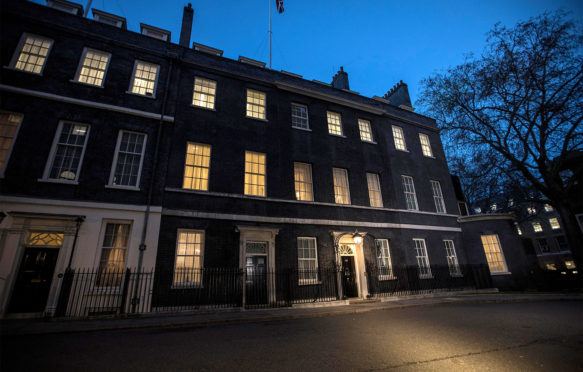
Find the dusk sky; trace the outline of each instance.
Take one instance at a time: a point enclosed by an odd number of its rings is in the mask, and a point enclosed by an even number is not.
[[[285,13],[278,15],[275,9],[275,0],[271,0],[273,19],[273,68],[297,73],[309,80],[315,79],[329,83],[341,65],[349,75],[350,88],[368,97],[381,96],[401,79],[408,84],[412,101],[419,99],[419,81],[432,73],[463,62],[465,55],[470,52],[479,54],[484,47],[487,32],[498,22],[510,27],[521,21],[548,11],[562,9],[571,12],[572,18],[581,21],[583,17],[583,0],[562,0],[412,1],[406,2],[371,0],[354,1],[340,0],[284,0]],[[209,1],[191,0],[194,13],[192,41],[224,50],[224,57],[236,59],[241,55],[268,63],[269,49],[268,26],[269,0]],[[126,17],[129,30],[139,32],[140,22],[172,31],[172,42],[178,43],[183,8],[189,1],[165,0],[95,0],[91,3],[94,8]],[[80,1],[84,8],[88,1]]]

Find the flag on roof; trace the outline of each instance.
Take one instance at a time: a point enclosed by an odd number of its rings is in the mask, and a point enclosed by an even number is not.
[[[284,12],[283,1],[284,0],[276,0],[276,5],[278,13],[280,13],[280,14]]]

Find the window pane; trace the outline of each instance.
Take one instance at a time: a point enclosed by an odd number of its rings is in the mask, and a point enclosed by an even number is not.
[[[406,205],[408,210],[418,210],[418,208],[413,179],[412,177],[408,176],[402,176],[402,182],[406,201]]]
[[[291,107],[292,117],[292,127],[305,129],[309,129],[308,112],[307,106],[292,103]]]
[[[311,165],[303,163],[294,163],[295,196],[296,195],[296,200],[313,201],[312,186]]]
[[[80,82],[97,86],[102,86],[105,73],[110,56],[111,54],[91,49],[86,49],[83,57],[79,74],[76,80]]]
[[[424,239],[413,239],[415,252],[418,266],[419,274],[420,278],[427,277],[431,277],[431,271],[428,257]]]
[[[144,134],[125,132],[120,132],[121,139],[117,154],[117,159],[112,184],[116,185],[131,186],[138,186],[138,179],[140,167],[143,155],[144,145],[146,137]]]
[[[173,283],[174,285],[197,284],[201,284],[202,274],[202,257],[204,237],[204,233],[195,231],[182,231],[178,233],[176,251],[176,257]]]
[[[371,142],[373,142],[372,134],[370,124],[370,122],[366,120],[360,119],[358,119],[359,129],[360,133],[360,137],[362,141]]]
[[[497,235],[482,235],[481,237],[482,243],[488,264],[491,272],[506,272],[507,270],[506,265],[498,237]]]
[[[188,143],[187,146],[184,178],[183,183],[183,188],[207,191],[208,189],[208,180],[210,163],[211,145],[192,143]]]
[[[4,170],[5,166],[7,162],[9,153],[12,147],[13,142],[23,117],[23,115],[4,112],[0,112],[0,175]]]
[[[31,73],[40,74],[44,66],[51,46],[54,40],[35,35],[25,34],[21,41],[22,45],[18,57],[15,62],[13,68]]]
[[[248,89],[247,92],[247,96],[246,115],[253,118],[264,119],[266,118],[265,112],[266,102],[266,97],[265,93]]]
[[[443,197],[440,185],[441,184],[437,181],[432,181],[434,180],[430,181],[433,195],[434,201],[436,208],[437,213],[446,213],[446,211]]]
[[[429,140],[429,137],[425,134],[420,133],[419,136],[423,155],[427,157],[433,157],[431,148]]]
[[[348,184],[347,173],[346,169],[334,168],[333,169],[334,189],[335,203],[342,204],[350,204],[349,188]]]
[[[444,240],[444,244],[449,270],[451,276],[460,276],[461,273],[455,249],[453,240]]]
[[[265,187],[265,154],[250,152],[245,152],[245,170],[244,193],[246,195],[266,196]]]
[[[102,246],[102,252],[100,262],[99,271],[96,283],[97,286],[120,286],[125,268],[126,252],[128,247],[130,230],[131,225],[122,223],[106,223]]]
[[[333,112],[327,112],[327,120],[329,132],[329,134],[332,134],[342,136],[343,134],[342,129],[341,118],[340,114]]]
[[[298,276],[300,284],[318,283],[318,264],[317,255],[316,238],[311,238],[301,237],[297,238],[298,256]]]
[[[56,179],[77,180],[79,168],[86,141],[88,136],[89,126],[82,124],[77,124],[69,122],[62,122],[59,126],[59,130],[54,147],[53,159],[51,161],[50,169],[48,177],[51,179]]]
[[[145,62],[141,61],[137,61],[134,72],[134,78],[132,84],[131,90],[133,93],[150,96],[154,95],[155,86],[156,84],[159,67],[158,65]]]
[[[210,109],[214,109],[215,107],[216,81],[211,80],[198,77],[195,78],[193,98],[192,105]]]
[[[406,146],[405,142],[402,128],[393,125],[392,130],[394,138],[395,147],[396,149],[406,151]]]
[[[370,206],[375,207],[382,207],[383,205],[378,174],[372,173],[367,173],[367,178],[368,188],[369,194]]]

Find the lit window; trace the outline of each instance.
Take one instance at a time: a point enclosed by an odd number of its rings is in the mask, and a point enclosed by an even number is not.
[[[184,177],[183,184],[183,188],[188,189],[208,191],[209,172],[211,151],[211,145],[192,143],[188,143],[187,146]]]
[[[498,204],[494,203],[490,205],[490,210],[493,211],[493,212],[497,210],[497,205]]]
[[[145,149],[146,135],[139,133],[124,131],[120,131],[118,138],[110,180],[109,184],[118,186],[139,187],[139,183],[144,154]]]
[[[260,119],[266,119],[266,93],[248,89],[247,89],[247,97],[246,114],[248,117]]]
[[[332,112],[328,111],[327,114],[327,119],[329,134],[331,134],[341,136],[343,135],[341,119],[341,117],[339,113]]]
[[[560,225],[558,219],[559,218],[550,218],[549,221],[551,228],[554,230],[560,229]]]
[[[476,207],[475,209],[474,207],[474,211],[476,214],[480,214],[482,211],[480,207]]]
[[[418,210],[418,206],[416,196],[413,179],[412,177],[402,175],[402,183],[406,202],[406,206],[408,210]]]
[[[544,204],[544,208],[545,212],[549,212],[554,210],[552,206],[548,204]]]
[[[292,127],[296,128],[305,129],[309,129],[308,109],[307,106],[293,103],[291,105],[291,113]]]
[[[245,195],[266,196],[266,187],[265,176],[266,172],[265,165],[265,154],[246,151],[245,154],[245,169],[244,192]]]
[[[381,194],[380,185],[378,174],[374,173],[366,173],[367,177],[368,188],[370,204],[371,207],[383,207],[383,203]]]
[[[544,238],[539,238],[541,239],[537,239],[537,242],[541,253],[548,253],[550,252],[550,248],[548,243],[546,239]]]
[[[516,228],[518,235],[522,235],[522,232],[519,226],[516,226]]]
[[[373,142],[372,132],[371,129],[370,122],[366,120],[360,119],[358,119],[358,120],[360,135],[361,140],[367,142]]]
[[[440,182],[432,180],[430,181],[431,185],[432,191],[434,201],[436,208],[437,213],[446,213],[445,205],[440,184]]]
[[[60,233],[40,232],[34,231],[30,232],[27,240],[26,245],[32,246],[49,247],[61,247],[63,243],[64,234]]]
[[[4,112],[0,112],[0,177],[4,175],[5,168],[12,150],[13,144],[19,129],[23,116],[19,114]]]
[[[176,254],[173,281],[173,285],[177,286],[200,285],[202,276],[202,255],[204,247],[204,232],[200,231],[184,230],[179,230],[176,247]]]
[[[533,215],[536,214],[536,208],[532,207],[527,207],[527,212],[529,215]]]
[[[75,80],[79,82],[101,87],[102,87],[111,54],[104,52],[87,48],[85,47],[81,60],[76,76]]]
[[[461,272],[455,249],[454,242],[451,240],[443,240],[444,244],[449,270],[451,276],[462,276]]]
[[[79,174],[87,141],[89,134],[89,126],[85,124],[81,124],[63,121],[59,123],[56,136],[53,145],[47,169],[45,170],[44,179],[77,181]]]
[[[534,232],[541,232],[543,231],[542,224],[541,226],[540,222],[532,222],[532,225]]]
[[[498,235],[482,235],[481,239],[484,250],[488,264],[491,273],[503,272],[507,272],[507,268],[504,256],[499,242]]]
[[[392,266],[389,247],[389,243],[387,239],[376,239],[375,241],[377,260],[378,272],[378,276],[379,280],[383,280],[390,279],[394,277],[392,270]]]
[[[419,132],[419,136],[423,155],[427,157],[433,157],[431,146],[429,141],[429,137],[425,134]]]
[[[395,148],[398,150],[407,151],[406,146],[402,128],[397,126],[392,126],[392,130],[394,138]]]
[[[41,36],[24,33],[21,38],[10,66],[15,69],[36,74],[42,74],[49,53],[53,43],[53,40]]]
[[[431,270],[428,257],[425,243],[425,239],[413,239],[416,258],[418,266],[419,274],[419,278],[428,278],[432,277]]]
[[[295,194],[297,200],[308,201],[313,201],[312,183],[311,166],[310,164],[294,162],[294,172]]]
[[[141,61],[136,60],[134,70],[132,78],[132,82],[130,90],[132,93],[154,97],[158,78],[159,65]]]
[[[316,238],[308,237],[297,237],[298,259],[298,275],[300,284],[316,284],[318,281],[318,266],[317,249]]]
[[[349,186],[348,182],[347,173],[346,169],[337,168],[333,168],[334,191],[335,199],[335,203],[342,204],[350,204]]]
[[[216,85],[216,81],[211,80],[198,77],[195,77],[193,97],[192,105],[196,106],[211,109],[215,108]]]
[[[567,268],[568,269],[575,269],[576,267],[575,263],[573,262],[575,261],[569,260],[567,261],[565,261],[565,265]]]
[[[129,241],[130,229],[131,225],[127,223],[106,223],[103,239],[99,271],[96,284],[98,286],[117,287],[121,285],[125,267],[126,255]]]

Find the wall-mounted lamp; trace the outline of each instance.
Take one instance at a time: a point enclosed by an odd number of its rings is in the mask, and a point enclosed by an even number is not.
[[[357,244],[361,244],[363,239],[363,234],[362,236],[359,232],[358,234],[358,230],[355,230],[355,233],[352,235],[354,243]]]

